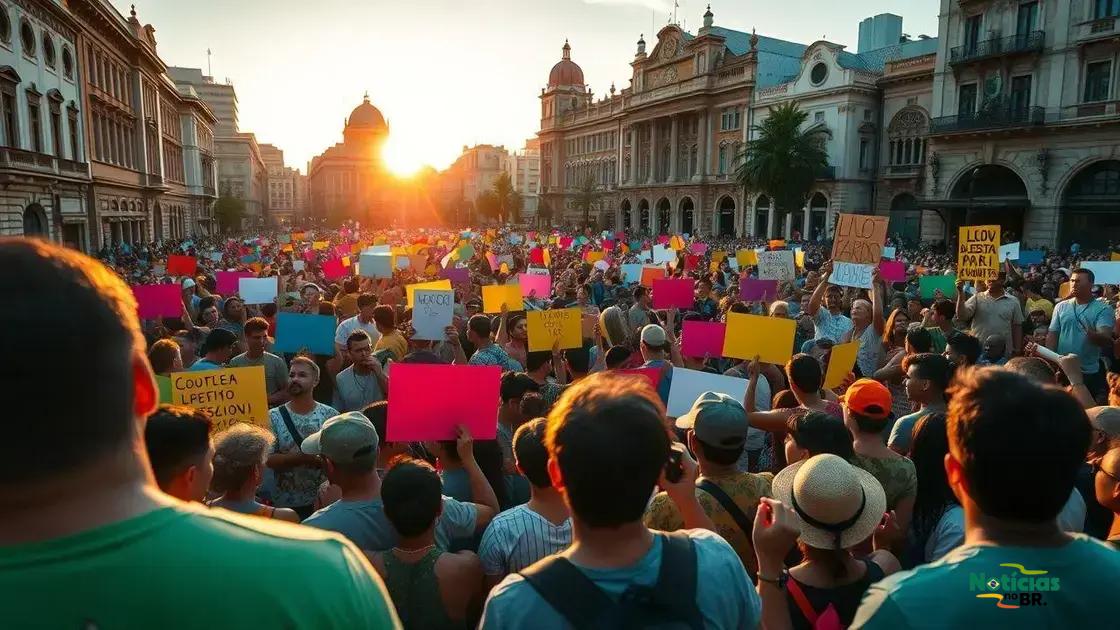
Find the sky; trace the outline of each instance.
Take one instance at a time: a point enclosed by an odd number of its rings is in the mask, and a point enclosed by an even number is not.
[[[340,140],[344,119],[367,91],[392,128],[385,154],[390,166],[402,174],[426,164],[443,170],[460,154],[463,146],[486,142],[517,150],[539,129],[540,93],[567,37],[596,99],[604,96],[613,81],[619,90],[628,87],[637,38],[644,34],[650,50],[673,9],[673,0],[315,0],[136,0],[138,20],[154,26],[159,56],[169,65],[207,68],[207,48],[211,49],[212,74],[219,83],[229,79],[238,91],[240,130],[283,149],[286,163],[305,172],[308,160]],[[856,49],[859,20],[885,11],[903,15],[905,33],[936,35],[938,3],[934,0],[716,0],[711,3],[715,25],[808,44],[822,38]],[[678,0],[677,21],[693,34],[700,27],[706,1]],[[125,17],[133,0],[111,0]]]

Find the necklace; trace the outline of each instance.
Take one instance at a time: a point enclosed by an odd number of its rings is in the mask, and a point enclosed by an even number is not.
[[[427,546],[421,548],[409,550],[403,549],[399,547],[393,547],[391,551],[397,552],[403,554],[416,554],[421,552],[425,553],[435,548],[436,546],[434,543]]]

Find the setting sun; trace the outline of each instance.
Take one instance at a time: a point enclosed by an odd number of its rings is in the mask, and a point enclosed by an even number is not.
[[[410,145],[394,136],[390,136],[382,150],[382,156],[386,165],[393,174],[401,178],[414,176],[424,164],[423,151],[423,145],[414,143]]]

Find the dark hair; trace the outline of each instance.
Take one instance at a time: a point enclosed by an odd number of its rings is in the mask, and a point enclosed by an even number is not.
[[[228,321],[229,317],[229,309],[231,305],[235,302],[240,302],[244,307],[244,300],[240,297],[235,295],[226,298],[222,305],[222,314]]]
[[[439,514],[442,506],[442,483],[438,473],[431,465],[423,461],[400,455],[393,459],[382,481],[381,492],[385,515],[398,534],[403,537],[413,537],[422,533],[432,526]]]
[[[377,305],[378,299],[376,296],[370,293],[362,293],[358,295],[356,302],[359,309]]]
[[[203,356],[213,351],[234,346],[238,341],[237,335],[231,331],[221,328],[213,328],[207,336],[200,351]]]
[[[947,340],[947,346],[951,348],[954,352],[965,357],[969,366],[974,365],[978,360],[981,354],[981,344],[978,338],[966,333],[959,332],[950,336]]]
[[[173,365],[175,353],[179,351],[180,347],[178,343],[171,339],[159,339],[149,348],[147,356],[153,371],[157,374],[165,374],[170,372]]]
[[[343,289],[346,294],[351,294],[359,290],[359,282],[357,278],[353,277],[348,277],[343,283]]]
[[[525,365],[527,372],[534,372],[542,366],[547,364],[551,364],[552,356],[552,352],[549,350],[542,350],[540,351],[534,351],[526,353],[526,365]]]
[[[873,417],[862,414],[848,407],[847,410],[850,416],[855,423],[858,431],[861,433],[882,433],[891,419],[890,415],[879,417]]]
[[[909,455],[917,472],[917,493],[913,510],[913,529],[917,549],[924,549],[930,535],[948,507],[958,503],[947,480],[944,465],[944,459],[949,450],[946,415],[941,412],[931,412],[919,420],[914,429]],[[925,563],[922,557],[919,563]]]
[[[261,305],[260,310],[262,316],[266,318],[272,317],[276,315],[278,309],[276,303],[268,303]]]
[[[815,358],[806,354],[797,354],[792,357],[785,367],[785,371],[790,383],[802,391],[811,393],[818,392],[822,386],[823,376],[820,362]]]
[[[664,407],[654,391],[637,379],[602,373],[592,375],[568,387],[549,414],[546,443],[551,457],[557,460],[564,482],[564,491],[572,512],[590,527],[615,527],[640,520],[670,453],[670,436],[665,423]]]
[[[208,295],[200,298],[198,306],[198,312],[200,313],[212,307],[217,307],[217,298],[212,295]]]
[[[514,399],[521,398],[528,392],[538,392],[541,386],[525,373],[508,371],[502,374],[500,381],[500,396],[502,403],[506,403]]]
[[[1071,275],[1071,280],[1073,275],[1080,274],[1084,274],[1088,275],[1089,280],[1090,284],[1095,284],[1095,273],[1090,269],[1081,267],[1076,269],[1072,270]]]
[[[552,486],[547,469],[548,451],[545,445],[545,436],[547,428],[547,422],[545,418],[539,417],[527,422],[517,429],[513,437],[513,451],[518,465],[524,475],[533,486],[539,488],[547,488]]]
[[[792,390],[786,389],[780,391],[772,397],[771,409],[789,409],[799,407],[800,404]]]
[[[479,467],[491,486],[499,503],[500,511],[512,507],[505,480],[504,467],[504,455],[500,444],[495,440],[481,440],[473,442],[473,451]],[[455,450],[454,444],[451,450]]]
[[[489,316],[482,314],[477,314],[469,318],[467,326],[469,330],[473,332],[480,337],[488,337],[491,333],[491,322]]]
[[[569,367],[577,374],[584,374],[588,373],[590,366],[590,348],[585,345],[578,348],[572,348],[563,351]]]
[[[921,353],[904,356],[902,363],[903,372],[909,372],[911,366],[917,367],[918,377],[932,381],[934,387],[944,395],[945,391],[948,387],[952,377],[953,371],[949,361],[942,355],[930,353]]]
[[[0,486],[67,474],[128,443],[135,430],[133,358],[144,349],[134,295],[119,277],[99,262],[73,250],[39,239],[0,238],[0,293],[6,297],[1,329],[4,358],[3,380],[8,396],[6,416],[25,420],[5,422],[6,438],[19,446],[0,459]],[[57,361],[58,355],[81,349],[81,361]],[[58,384],[65,384],[65,395],[59,395]]]
[[[606,369],[617,369],[627,361],[631,356],[632,352],[628,347],[617,345],[608,349],[604,358]]]
[[[717,465],[728,466],[735,464],[740,458],[745,447],[745,442],[741,445],[737,447],[723,447],[716,445],[712,445],[701,440],[699,436],[695,436],[696,441],[702,452],[705,459]]]
[[[916,327],[908,330],[906,336],[906,340],[915,351],[921,353],[929,352],[932,348],[932,336],[929,331],[922,327]]]
[[[1079,468],[1084,461],[1091,439],[1091,429],[1085,411],[1072,396],[1057,387],[1036,385],[1022,376],[1000,369],[973,369],[960,370],[949,393],[948,430],[950,449],[962,465],[970,497],[986,515],[1000,519],[1039,523],[1053,520],[1068,500]]]
[[[956,314],[955,302],[947,299],[943,299],[934,302],[932,306],[933,310],[944,319],[950,320],[954,318]]]
[[[1041,385],[1054,384],[1055,380],[1055,372],[1046,361],[1038,357],[1026,357],[1020,356],[1009,359],[1006,364],[1001,367],[1006,370],[1023,376],[1035,383]]]
[[[362,410],[362,412],[375,428],[378,436],[379,444],[385,444],[387,441],[387,417],[388,401],[379,401],[371,404]]]
[[[642,298],[648,293],[648,289],[643,286],[636,286],[633,291],[633,297],[635,302]]]
[[[548,405],[540,394],[535,392],[526,392],[521,399],[519,406],[519,411],[522,418],[533,418],[545,416],[548,410]]]
[[[374,308],[373,317],[374,321],[379,327],[389,329],[395,327],[396,323],[395,311],[392,306],[386,305],[380,305]]]
[[[149,460],[158,485],[165,491],[172,480],[186,468],[192,460],[205,456],[210,446],[211,420],[205,413],[192,407],[168,405],[161,405],[158,409],[148,417],[144,435]]]
[[[318,309],[318,314],[322,315],[337,316],[337,311],[334,303],[329,301],[323,301],[319,302]]]
[[[850,460],[854,456],[853,436],[841,419],[820,411],[805,411],[789,417],[787,421],[787,432],[798,447],[808,451],[810,455],[831,454]]]
[[[360,342],[364,341],[372,343],[371,336],[364,330],[359,328],[350,333],[346,340],[346,348],[348,352],[351,342]]]
[[[253,334],[259,332],[267,332],[269,328],[269,322],[262,317],[253,317],[246,321],[244,325],[244,331],[245,335]]]

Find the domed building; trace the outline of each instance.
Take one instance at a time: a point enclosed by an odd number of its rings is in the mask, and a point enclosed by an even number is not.
[[[326,219],[333,223],[350,218],[357,219],[363,224],[375,225],[388,223],[391,218],[385,215],[392,193],[391,179],[382,159],[382,149],[389,136],[390,128],[380,110],[371,103],[367,92],[362,101],[343,122],[343,140],[312,159],[308,169],[308,180],[311,216]]]

